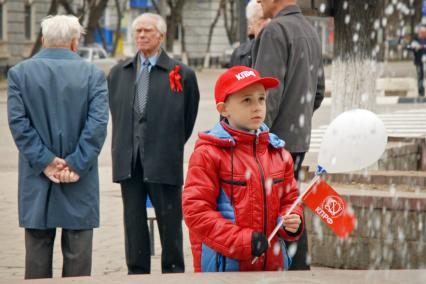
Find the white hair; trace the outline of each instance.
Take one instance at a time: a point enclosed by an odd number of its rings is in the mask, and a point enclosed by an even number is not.
[[[136,17],[132,23],[132,28],[133,32],[135,32],[138,24],[142,19],[147,17],[155,20],[156,21],[156,25],[155,26],[158,32],[159,32],[162,34],[166,34],[167,30],[167,26],[165,20],[160,15],[153,13],[144,13]]]
[[[44,43],[48,46],[62,45],[66,45],[72,42],[73,38],[79,40],[82,34],[85,34],[84,28],[80,24],[77,17],[70,15],[56,15],[54,16],[48,16],[43,19],[41,23],[42,33],[44,39]]]
[[[261,4],[258,3],[257,0],[252,0],[247,4],[246,9],[246,17],[249,22],[255,22],[263,18],[263,12]]]

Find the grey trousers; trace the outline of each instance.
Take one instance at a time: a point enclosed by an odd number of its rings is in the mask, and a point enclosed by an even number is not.
[[[62,277],[84,276],[90,276],[92,263],[92,248],[93,230],[74,230],[62,229],[61,242],[61,246],[63,257]],[[52,278],[52,271],[53,249],[56,232],[56,229],[48,229],[44,230],[34,229],[25,229],[25,245],[26,249],[25,264],[25,279],[48,278]]]

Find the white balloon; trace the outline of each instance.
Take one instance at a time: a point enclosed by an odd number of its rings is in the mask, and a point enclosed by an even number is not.
[[[360,170],[371,165],[381,157],[385,150],[387,142],[387,134],[386,129],[381,119],[375,114],[367,110],[361,109],[354,109],[341,114],[334,119],[328,127],[322,140],[318,160],[318,165],[325,169],[328,173],[347,172]]]

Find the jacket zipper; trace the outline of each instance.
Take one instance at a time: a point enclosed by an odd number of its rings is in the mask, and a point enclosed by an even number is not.
[[[258,136],[256,136],[256,138],[253,144],[253,154],[261,175],[262,187],[263,192],[263,196],[264,220],[264,226],[263,230],[266,237],[267,237],[267,212],[266,201],[266,197],[265,180],[264,173],[260,164],[260,163],[257,158],[256,151],[256,144],[258,144],[259,140]],[[263,270],[267,269],[266,268],[267,260],[267,250],[265,253],[265,258]]]

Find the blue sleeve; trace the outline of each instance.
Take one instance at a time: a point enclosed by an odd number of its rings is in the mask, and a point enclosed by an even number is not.
[[[108,93],[107,82],[102,71],[94,69],[93,78],[90,82],[89,107],[88,114],[85,125],[82,131],[75,151],[66,157],[65,159],[70,168],[76,172],[81,178],[90,170],[91,166],[95,163],[103,145],[106,137],[108,120]]]
[[[55,156],[44,144],[36,129],[32,125],[27,113],[23,99],[19,79],[16,71],[13,67],[8,73],[8,98],[7,102],[8,118],[9,127],[16,145],[21,155],[28,161],[29,165],[34,171],[37,176],[52,162]]]

